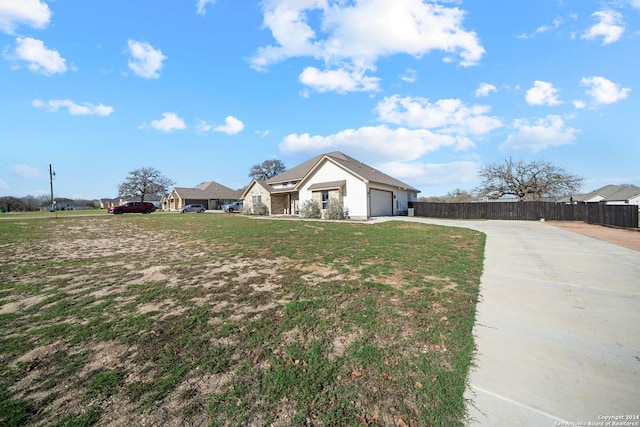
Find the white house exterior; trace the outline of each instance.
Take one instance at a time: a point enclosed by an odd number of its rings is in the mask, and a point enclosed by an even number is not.
[[[166,195],[161,200],[163,210],[170,211],[176,211],[189,204],[202,204],[208,209],[215,210],[220,209],[222,205],[239,200],[241,192],[229,188],[216,182],[212,181],[203,183],[194,188],[175,187]]]
[[[575,203],[604,203],[610,205],[637,205],[640,209],[640,188],[632,185],[607,185],[589,193],[576,195],[572,196],[569,200]],[[563,201],[567,201],[567,196],[561,200]]]
[[[299,207],[309,200],[316,200],[323,210],[330,199],[338,199],[352,218],[366,218],[376,216],[389,216],[407,214],[409,201],[417,201],[418,190],[363,163],[340,152],[333,152],[318,156],[267,181],[253,181],[243,194],[245,208],[250,210],[258,202],[264,203],[268,208],[270,214],[298,215]]]
[[[640,188],[633,186],[623,186],[617,191],[612,194],[607,198],[606,203],[612,205],[637,205],[640,209]]]

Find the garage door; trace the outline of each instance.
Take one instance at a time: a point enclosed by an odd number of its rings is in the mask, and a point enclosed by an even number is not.
[[[370,203],[371,205],[370,214],[372,217],[379,216],[389,216],[393,215],[393,201],[392,192],[373,189],[371,189],[370,196]]]

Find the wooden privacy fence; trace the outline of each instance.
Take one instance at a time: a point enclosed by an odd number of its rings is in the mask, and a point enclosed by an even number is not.
[[[414,215],[424,217],[458,219],[526,220],[538,220],[543,219],[561,221],[583,221],[589,223],[628,228],[638,228],[638,205],[609,205],[597,203],[581,204],[568,204],[548,202],[498,202],[466,203],[445,203],[409,202],[409,208],[414,208]]]

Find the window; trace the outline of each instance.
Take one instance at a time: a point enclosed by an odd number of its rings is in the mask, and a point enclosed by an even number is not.
[[[327,190],[322,190],[321,193],[322,209],[327,209],[328,205],[329,197],[329,191]]]
[[[255,207],[256,204],[262,203],[262,199],[261,195],[257,195],[252,197],[252,203]]]

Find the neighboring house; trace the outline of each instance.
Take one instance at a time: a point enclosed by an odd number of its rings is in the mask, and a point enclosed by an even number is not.
[[[74,201],[54,201],[54,209],[57,211],[61,211],[84,210],[88,210],[93,208],[83,203],[79,203]],[[52,206],[48,205],[45,207],[41,210],[50,210]]]
[[[107,209],[111,207],[116,206],[118,203],[118,199],[110,199],[104,198],[99,200],[99,205],[100,209]]]
[[[222,205],[240,200],[241,192],[229,188],[213,181],[203,183],[194,188],[189,188],[175,187],[166,195],[162,199],[162,209],[170,211],[174,211],[190,204],[201,204],[210,210],[215,210],[220,209]]]
[[[265,181],[253,180],[242,195],[245,210],[250,210],[258,203],[266,204],[270,214],[298,215],[301,206],[308,200],[316,200],[324,210],[330,199],[339,199],[352,218],[365,218],[377,216],[407,215],[409,201],[417,201],[418,190],[355,159],[337,151],[317,156],[279,175]]]
[[[611,205],[638,205],[640,209],[640,187],[629,185],[608,185],[588,193],[575,195],[568,197],[564,197],[559,201],[567,203],[603,203]]]

